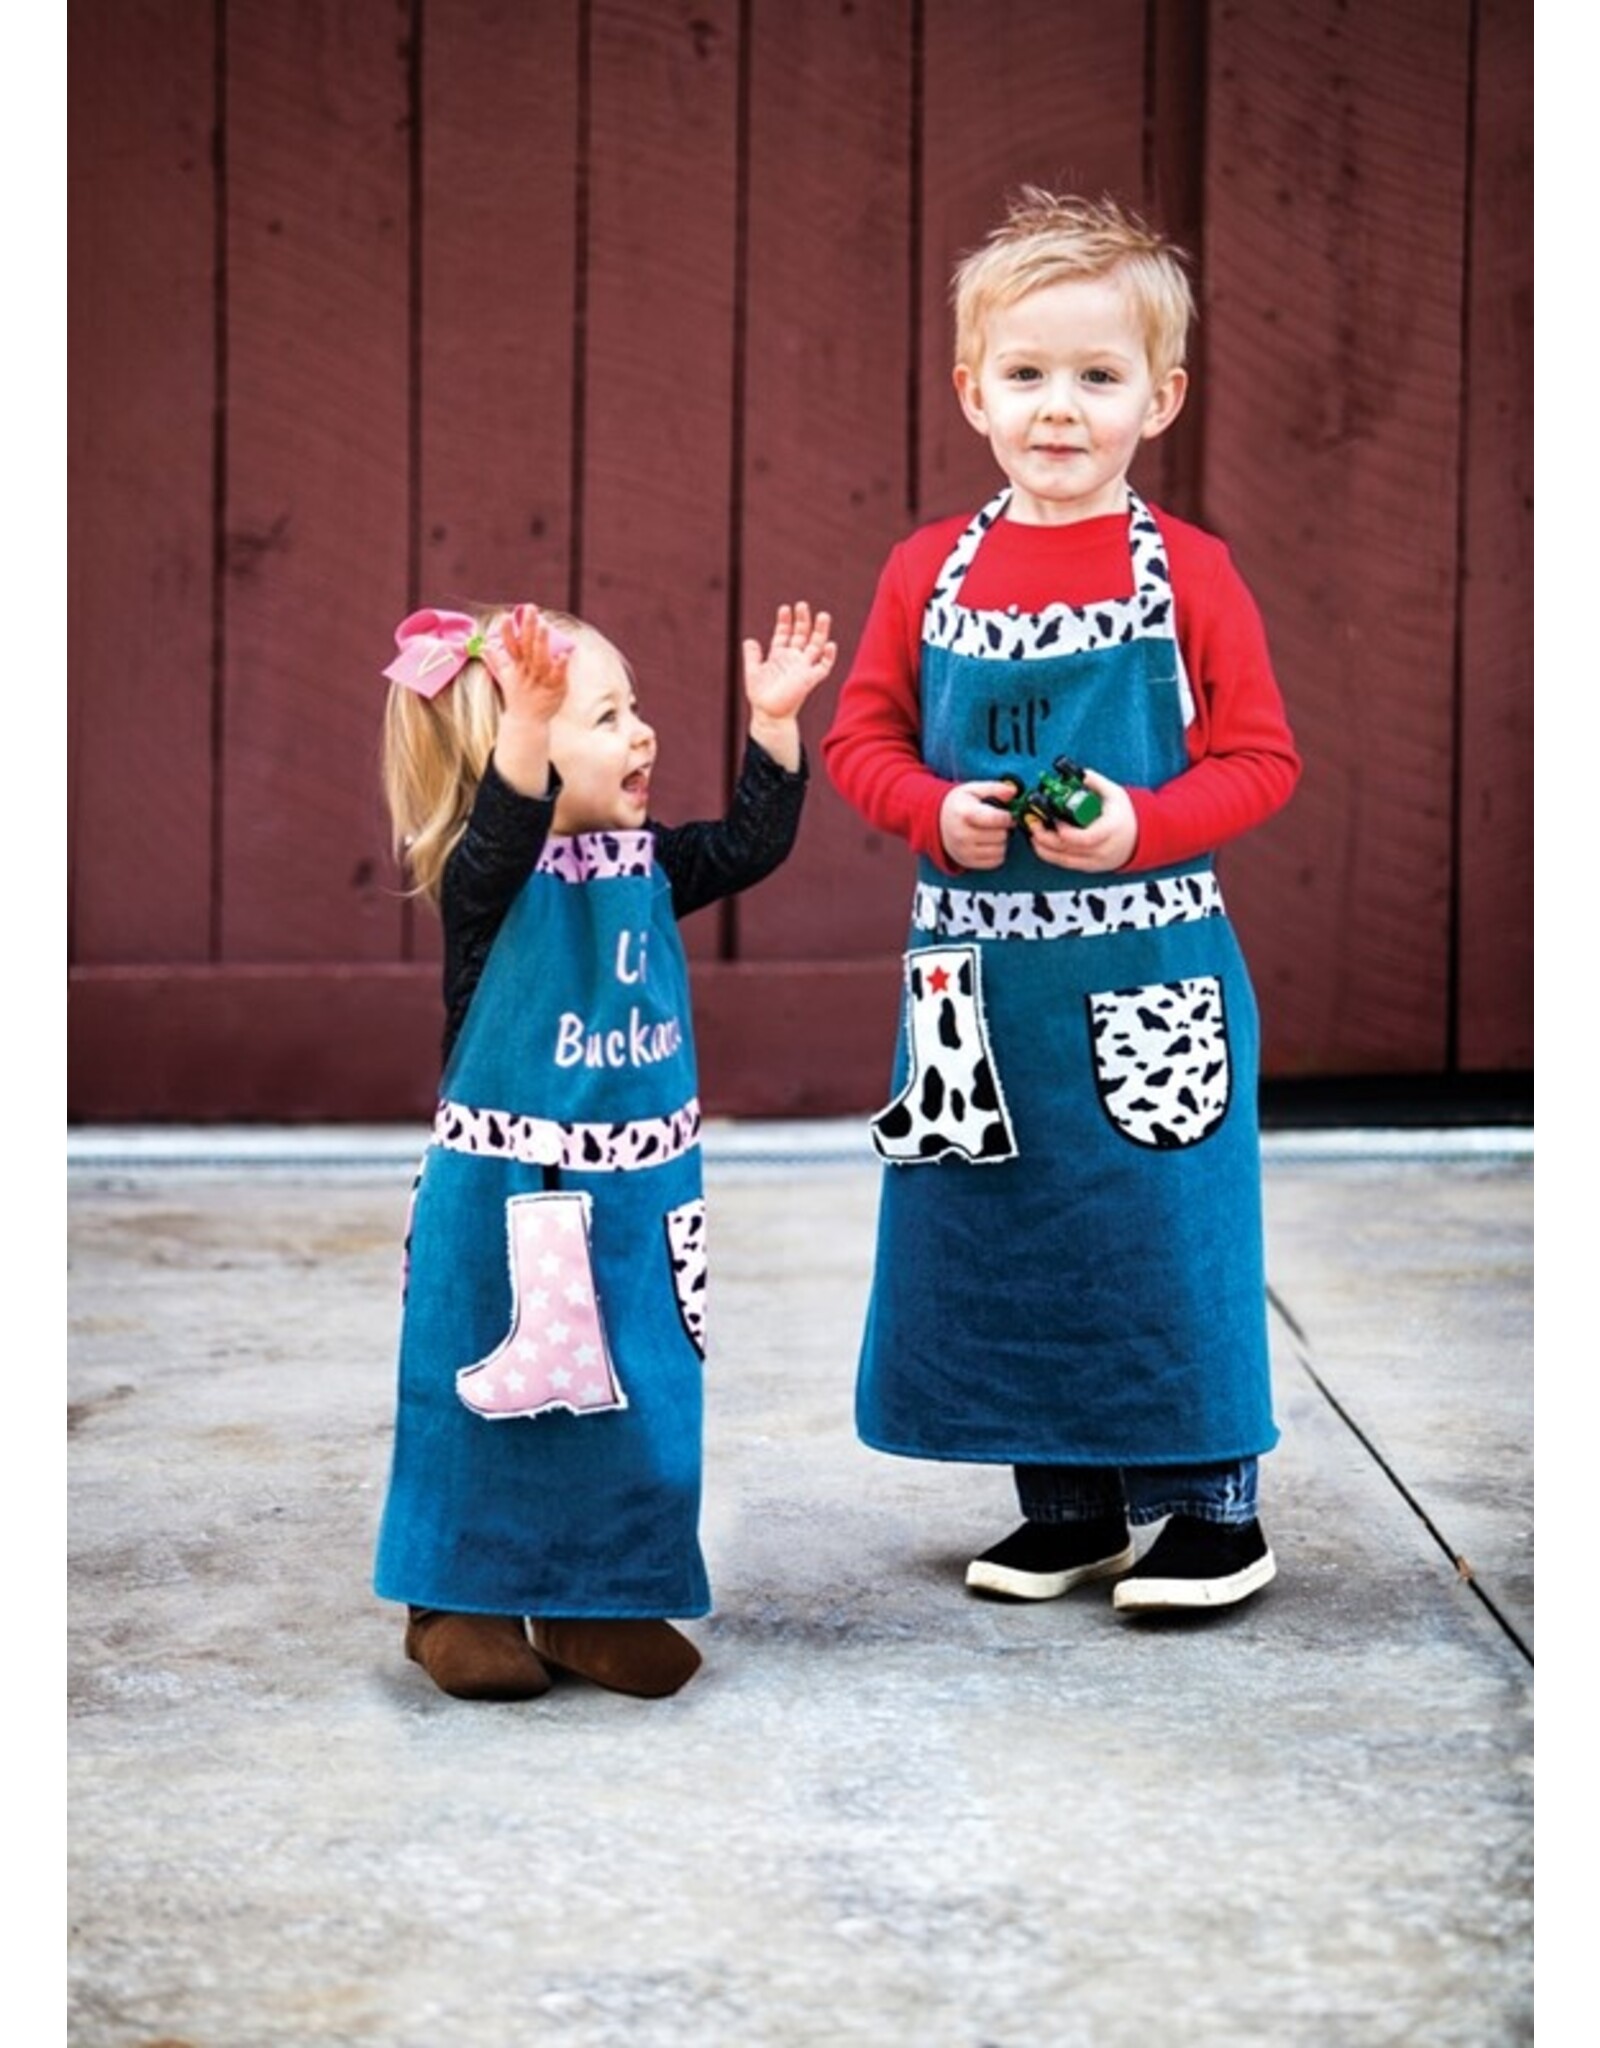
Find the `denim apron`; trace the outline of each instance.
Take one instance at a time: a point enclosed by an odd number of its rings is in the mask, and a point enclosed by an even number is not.
[[[710,1597],[697,1533],[701,1483],[704,1227],[695,1065],[685,956],[648,831],[552,838],[498,933],[450,1061],[414,1201],[409,1238],[392,1474],[379,1538],[375,1583],[380,1597],[448,1610],[553,1616],[662,1617],[704,1614]]]
[[[905,963],[904,1028],[889,1107],[873,1120],[873,1143],[885,1161],[875,1271],[858,1377],[857,1426],[863,1441],[883,1451],[937,1459],[1100,1466],[1203,1463],[1258,1455],[1277,1441],[1269,1390],[1256,1103],[1258,1028],[1254,996],[1208,857],[1130,876],[1073,874],[1041,862],[1018,827],[1000,869],[953,878],[921,861]],[[920,684],[924,759],[952,782],[1034,776],[1062,752],[1124,785],[1155,788],[1185,770],[1192,701],[1178,646],[1165,552],[1154,517],[1129,497],[1134,595],[1089,606],[977,612],[960,603],[966,571],[1011,494],[1004,490],[972,520],[941,570],[924,614]]]

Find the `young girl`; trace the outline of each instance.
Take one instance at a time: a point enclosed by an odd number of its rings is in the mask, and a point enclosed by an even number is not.
[[[873,1128],[885,1167],[877,1262],[859,1378],[858,1424],[865,1441],[889,1453],[1012,1464],[1024,1523],[968,1566],[969,1587],[1008,1598],[1047,1599],[1112,1577],[1121,1611],[1230,1606],[1264,1587],[1276,1568],[1256,1515],[1257,1459],[1273,1442],[1261,1235],[1254,998],[1212,868],[1212,849],[1270,816],[1291,794],[1299,768],[1256,607],[1220,540],[1141,503],[1126,481],[1136,451],[1173,422],[1183,401],[1190,289],[1174,250],[1122,208],[1030,189],[956,275],[956,395],[1006,480],[986,507],[916,532],[890,556],[824,752],[832,779],[878,828],[903,835],[921,856],[906,964],[905,1031],[892,1101]],[[1166,1521],[1137,1565],[1128,1525]]]
[[[385,782],[399,851],[445,925],[446,1070],[411,1218],[392,1472],[377,1550],[376,1592],[409,1607],[405,1650],[445,1692],[462,1698],[525,1699],[547,1690],[549,1664],[642,1698],[674,1693],[696,1670],[700,1653],[665,1617],[706,1613],[710,1595],[699,1545],[704,1259],[698,1105],[686,962],[675,921],[772,873],[793,846],[806,783],[797,714],[836,660],[828,616],[782,606],[768,650],[743,643],[750,734],[731,808],[723,821],[663,827],[648,815],[656,735],[639,713],[628,663],[594,627],[523,604],[498,614],[416,613],[398,628],[385,735]]]

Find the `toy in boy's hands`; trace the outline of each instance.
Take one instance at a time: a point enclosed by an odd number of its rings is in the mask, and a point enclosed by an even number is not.
[[[1007,810],[1016,823],[1026,826],[1032,821],[1048,827],[1059,823],[1083,829],[1100,817],[1103,807],[1101,799],[1087,784],[1083,769],[1063,754],[1041,772],[1032,787],[1026,787],[1020,778],[1009,774],[998,779],[1012,786],[1014,794],[1010,800],[996,799],[997,807]]]

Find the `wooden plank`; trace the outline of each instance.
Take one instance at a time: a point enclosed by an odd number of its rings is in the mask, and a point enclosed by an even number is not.
[[[1465,577],[1462,598],[1461,787],[1458,843],[1458,1060],[1463,1069],[1531,1069],[1534,1063],[1533,624],[1533,25],[1530,11],[1517,0],[1480,0],[1475,86],[1464,508]]]
[[[451,6],[427,10],[422,41],[419,377],[418,588],[396,594],[396,620],[414,602],[448,606],[527,599],[564,609],[572,605],[572,489],[579,166],[581,10],[577,0],[530,9],[520,0],[452,0]],[[438,919],[419,906],[405,923],[403,956],[436,959],[441,951]]]
[[[376,775],[381,666],[406,581],[409,473],[410,233],[407,6],[400,0],[236,0],[227,11],[228,364],[222,942],[227,959],[362,959],[394,956],[401,926]]]
[[[1204,262],[1205,106],[1208,9],[1189,0],[1150,0],[1150,53],[1147,66],[1149,100],[1143,210],[1146,216],[1187,258],[1191,282],[1197,295]],[[1149,500],[1185,518],[1199,521],[1203,472],[1204,405],[1189,401],[1166,433],[1142,452],[1137,480]],[[1187,363],[1192,385],[1204,389],[1206,331],[1198,321],[1189,335]]]
[[[1224,879],[1263,995],[1269,1068],[1319,1074],[1438,1070],[1447,1060],[1457,480],[1468,13],[1463,7],[1353,0],[1335,10],[1316,0],[1238,0],[1213,14],[1204,302],[1207,326],[1206,522],[1226,535],[1263,608],[1307,774],[1289,811],[1225,855]]]
[[[147,966],[80,970],[68,977],[69,1120],[73,1122],[321,1122],[406,1120],[432,1115],[443,1013],[436,970],[420,965],[244,965],[203,968]]]
[[[69,826],[69,956],[79,961],[204,960],[211,942],[211,796],[215,185],[210,134],[216,111],[212,0],[75,0],[69,11],[68,443],[71,543],[68,562]]]
[[[578,605],[633,664],[643,709],[661,740],[651,807],[669,821],[717,815],[726,801],[726,733],[733,656],[729,615],[731,450],[733,421],[740,9],[730,0],[694,5],[595,0],[590,23],[591,110],[585,267],[586,325],[580,424],[583,452]],[[684,929],[691,953],[717,950],[719,920],[702,917]]]
[[[420,375],[420,604],[527,598],[560,608],[570,604],[572,447],[581,10],[577,0],[529,8],[520,0],[455,0],[427,11],[423,36]]]
[[[694,970],[694,1004],[702,1099],[708,1115],[776,1118],[860,1115],[887,1102],[898,1029],[900,984],[898,966],[886,974],[880,961],[798,960],[751,963],[705,962]]]
[[[800,596],[833,612],[841,663],[802,719],[813,772],[799,845],[785,868],[735,905],[740,959],[896,957],[903,941],[913,868],[908,849],[884,839],[834,793],[817,753],[888,551],[908,527],[907,398],[912,336],[908,231],[912,62],[909,0],[846,12],[813,0],[776,12],[756,9],[751,65],[739,568],[743,631],[765,638],[777,604]]]
[[[1089,0],[1007,0],[977,8],[958,0],[926,0],[921,250],[922,291],[919,520],[978,506],[1001,482],[986,442],[964,421],[951,390],[952,327],[948,286],[955,264],[1000,221],[1008,193],[1025,181],[1062,191],[1114,192],[1138,204],[1142,196],[1146,50],[1144,8],[1095,5]]]
[[[431,1118],[442,1019],[436,971],[422,964],[314,964],[85,968],[70,974],[67,1006],[70,1122],[392,1122]],[[872,963],[772,963],[748,967],[706,961],[695,970],[693,995],[704,1107],[713,1116],[850,1115],[885,1099],[899,988]],[[831,1048],[825,1063],[815,1057],[819,1042]]]

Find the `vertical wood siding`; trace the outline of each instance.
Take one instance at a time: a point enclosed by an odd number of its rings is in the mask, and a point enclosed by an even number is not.
[[[322,0],[231,0],[222,10],[223,215],[222,504],[220,807],[215,893],[218,962],[383,962],[396,957],[401,920],[383,859],[373,776],[374,707],[352,684],[371,660],[371,622],[405,586],[409,559],[410,214],[405,10],[395,3],[326,6]]]
[[[189,0],[149,0],[141,8],[75,7],[68,12],[71,109],[69,128],[69,935],[71,959],[88,967],[206,963],[214,953],[213,864],[217,503],[217,181],[214,164],[217,55],[212,11]]]
[[[1454,873],[1455,1059],[1463,1069],[1532,1068],[1533,1062],[1533,550],[1533,408],[1528,363],[1533,328],[1532,211],[1532,46],[1528,10],[1517,0],[1485,0],[1478,11],[1472,99],[1471,205],[1468,223],[1460,602],[1459,775]]]
[[[1361,0],[1333,9],[1309,0],[1230,0],[1213,17],[1207,232],[1209,348],[1205,506],[1229,538],[1266,614],[1308,770],[1282,835],[1263,835],[1263,860],[1228,860],[1229,885],[1248,945],[1269,944],[1262,989],[1269,1047],[1296,1071],[1317,1071],[1333,1047],[1354,1070],[1444,1070],[1450,1046],[1452,852],[1468,57],[1462,8]],[[1294,934],[1292,945],[1270,947],[1274,930]]]
[[[662,741],[657,806],[677,818],[721,808],[742,731],[737,642],[795,595],[832,608],[848,656],[888,547],[914,524],[982,500],[995,472],[950,394],[947,278],[1021,180],[1116,192],[1146,206],[1200,258],[1202,314],[1185,417],[1141,458],[1140,487],[1225,534],[1261,600],[1308,773],[1290,810],[1222,859],[1263,999],[1268,1072],[1312,1076],[1524,1070],[1531,1065],[1531,23],[1515,0],[1048,0],[788,0],[70,0],[70,1112],[78,1118],[409,1117],[426,1109],[437,1069],[439,932],[394,872],[376,779],[382,665],[394,621],[413,604],[528,595],[590,615],[630,654]],[[726,1113],[858,1112],[880,1099],[892,1046],[910,857],[849,812],[817,774],[796,856],[761,890],[688,924],[707,1106]]]

